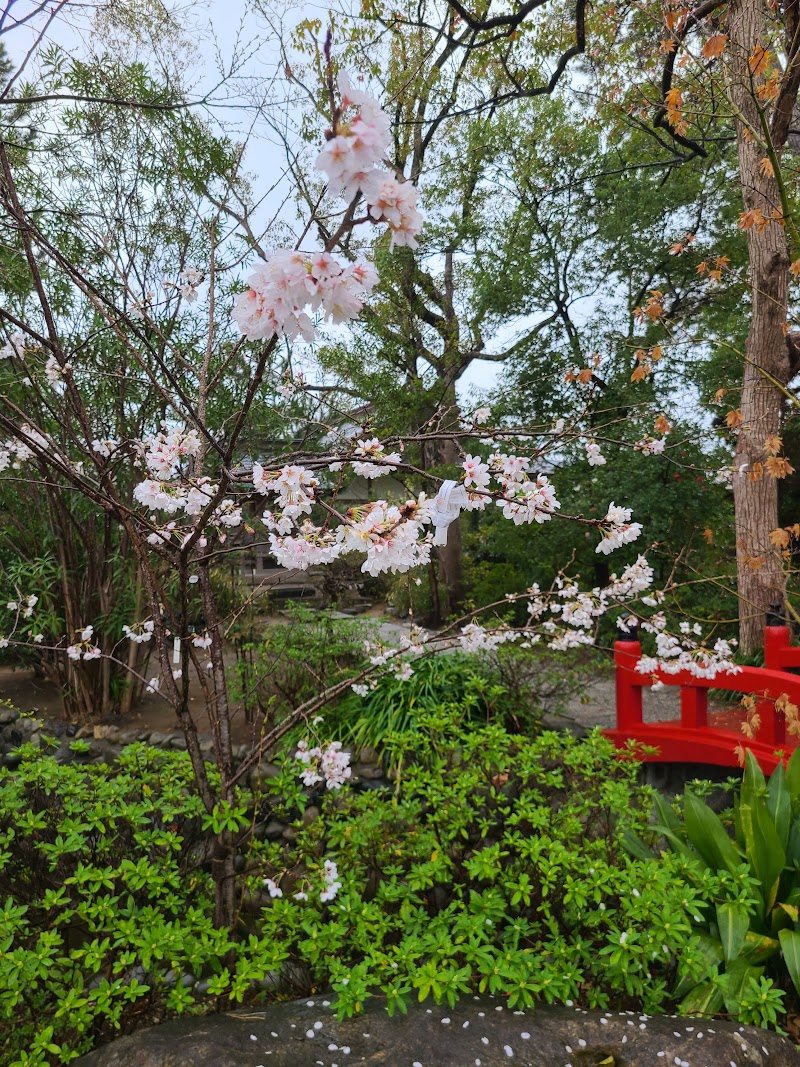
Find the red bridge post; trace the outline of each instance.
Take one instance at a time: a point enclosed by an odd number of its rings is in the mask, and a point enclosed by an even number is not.
[[[643,724],[643,709],[642,678],[635,668],[642,654],[641,643],[636,640],[616,640],[614,647],[614,655],[616,670],[616,688],[617,728],[623,730],[634,729]]]

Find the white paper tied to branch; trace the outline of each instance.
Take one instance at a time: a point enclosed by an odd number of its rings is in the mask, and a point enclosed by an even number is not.
[[[431,521],[435,528],[433,544],[443,546],[447,544],[447,531],[450,524],[457,518],[461,510],[468,502],[468,495],[463,485],[452,480],[446,480],[442,484],[437,495],[434,499]]]

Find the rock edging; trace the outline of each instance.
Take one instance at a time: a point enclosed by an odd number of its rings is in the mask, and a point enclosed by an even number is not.
[[[524,1011],[512,1011],[493,997],[466,998],[453,1007],[410,1004],[408,1015],[388,1016],[382,1003],[368,1002],[362,1015],[337,1022],[332,1000],[317,997],[267,1006],[263,1011],[244,1010],[196,1019],[182,1019],[140,1031],[79,1059],[74,1067],[348,1067],[362,1062],[394,1067],[596,1067],[597,1063],[624,1067],[800,1067],[800,1053],[785,1037],[725,1021],[591,1011],[547,1005]]]

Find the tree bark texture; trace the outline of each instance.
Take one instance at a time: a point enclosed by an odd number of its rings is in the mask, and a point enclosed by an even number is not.
[[[747,231],[751,297],[751,320],[745,348],[745,362],[740,407],[742,419],[735,452],[734,497],[741,650],[749,653],[763,644],[764,615],[770,603],[783,599],[786,586],[780,556],[770,541],[769,533],[778,526],[778,481],[764,469],[766,438],[780,433],[784,395],[777,384],[786,385],[790,377],[789,355],[786,338],[790,257],[785,227],[780,220],[754,224]],[[748,63],[756,47],[764,43],[764,0],[733,0],[729,6],[730,98],[736,113],[736,133],[739,173],[745,211],[759,210],[765,219],[782,212],[778,183],[764,162],[767,155],[763,120],[756,90],[759,82]],[[772,143],[773,151],[779,154],[784,142]],[[783,79],[794,74],[789,66]]]

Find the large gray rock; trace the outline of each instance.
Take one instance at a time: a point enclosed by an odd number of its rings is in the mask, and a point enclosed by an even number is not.
[[[337,1023],[329,999],[315,998],[269,1006],[263,1011],[241,1010],[199,1019],[183,1019],[140,1031],[75,1061],[75,1067],[346,1067],[360,1063],[397,1067],[504,1067],[514,1063],[528,1067],[677,1067],[800,1067],[800,1054],[788,1040],[762,1030],[714,1020],[579,1011],[561,1007],[543,1006],[523,1012],[511,1012],[493,998],[464,999],[455,1008],[412,1005],[407,1016],[389,1018],[381,1004],[369,1002],[363,1015]]]

